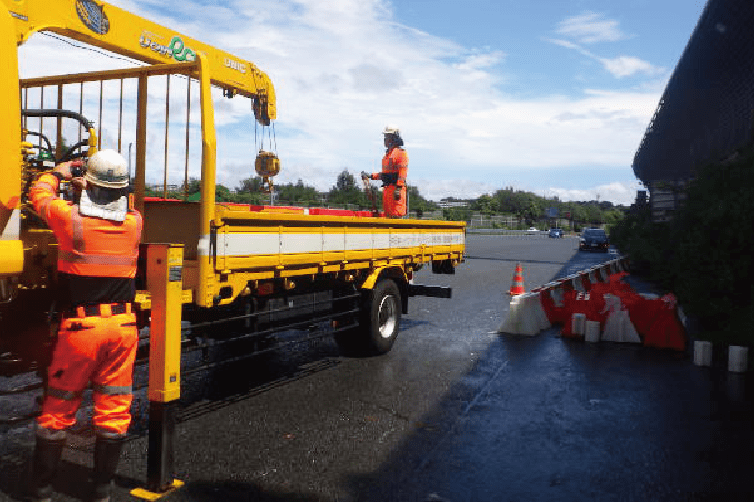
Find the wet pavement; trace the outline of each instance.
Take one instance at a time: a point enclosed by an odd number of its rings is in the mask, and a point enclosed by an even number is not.
[[[200,375],[184,385],[183,409],[177,431],[176,474],[187,485],[165,500],[363,501],[698,500],[750,500],[754,498],[752,385],[750,376],[730,374],[721,367],[697,368],[688,354],[613,343],[588,344],[560,337],[554,328],[531,338],[496,333],[508,310],[507,295],[517,261],[522,264],[527,289],[615,256],[577,252],[577,240],[531,237],[469,236],[467,261],[454,276],[436,276],[424,270],[417,274],[416,282],[453,286],[453,300],[415,298],[402,322],[402,331],[391,353],[377,358],[342,358],[335,344],[329,339]],[[60,500],[79,500],[86,496],[86,475],[91,464],[92,433],[85,421],[69,438],[61,479],[56,485]],[[19,477],[32,444],[32,429],[20,427],[0,435],[0,500],[17,500]],[[143,484],[146,474],[146,441],[143,408],[135,407],[136,419],[120,468],[115,500],[131,500],[128,489]]]

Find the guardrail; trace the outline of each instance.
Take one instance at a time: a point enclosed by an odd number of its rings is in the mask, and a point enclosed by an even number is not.
[[[540,231],[518,230],[492,229],[473,229],[467,228],[466,230],[467,234],[487,234],[492,235],[515,236],[549,237],[549,231]],[[578,234],[572,234],[564,233],[562,237],[578,237]]]

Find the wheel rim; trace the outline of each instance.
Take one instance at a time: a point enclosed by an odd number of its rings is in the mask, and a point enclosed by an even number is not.
[[[393,334],[395,330],[397,321],[397,309],[395,297],[391,295],[386,295],[380,302],[378,313],[379,329],[380,336],[383,338],[390,338]]]

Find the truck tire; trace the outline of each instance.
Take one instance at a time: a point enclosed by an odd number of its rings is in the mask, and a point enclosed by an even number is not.
[[[364,310],[365,321],[363,325],[368,336],[368,347],[374,354],[383,354],[390,351],[397,337],[400,325],[401,310],[401,300],[400,291],[394,281],[387,279],[380,280],[366,297],[367,303]]]
[[[370,290],[364,290],[359,318],[359,326],[352,331],[340,333],[336,336],[336,340],[345,354],[350,355],[380,355],[390,351],[398,334],[402,308],[400,291],[395,282],[389,279],[382,279]]]

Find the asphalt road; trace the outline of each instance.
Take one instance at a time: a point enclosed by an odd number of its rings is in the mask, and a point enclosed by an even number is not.
[[[423,269],[416,277],[416,283],[452,285],[454,299],[413,298],[394,349],[384,357],[345,358],[329,338],[197,376],[184,388],[181,421],[177,426],[176,475],[187,485],[169,496],[168,501],[323,500],[405,501],[656,500],[748,500],[754,490],[748,478],[754,465],[750,381],[718,370],[693,367],[688,355],[616,344],[589,345],[559,337],[555,328],[532,338],[497,334],[508,309],[508,295],[516,263],[521,262],[526,289],[614,257],[610,254],[578,252],[577,240],[534,237],[469,236],[466,261],[453,276],[439,276]],[[86,496],[86,481],[94,437],[83,412],[81,425],[70,436],[57,489],[61,500],[80,500]],[[131,500],[129,489],[143,484],[146,474],[147,439],[143,394],[135,405],[136,419],[120,467],[115,500]],[[0,448],[0,500],[17,500],[19,481],[34,438],[30,426],[5,431]]]

